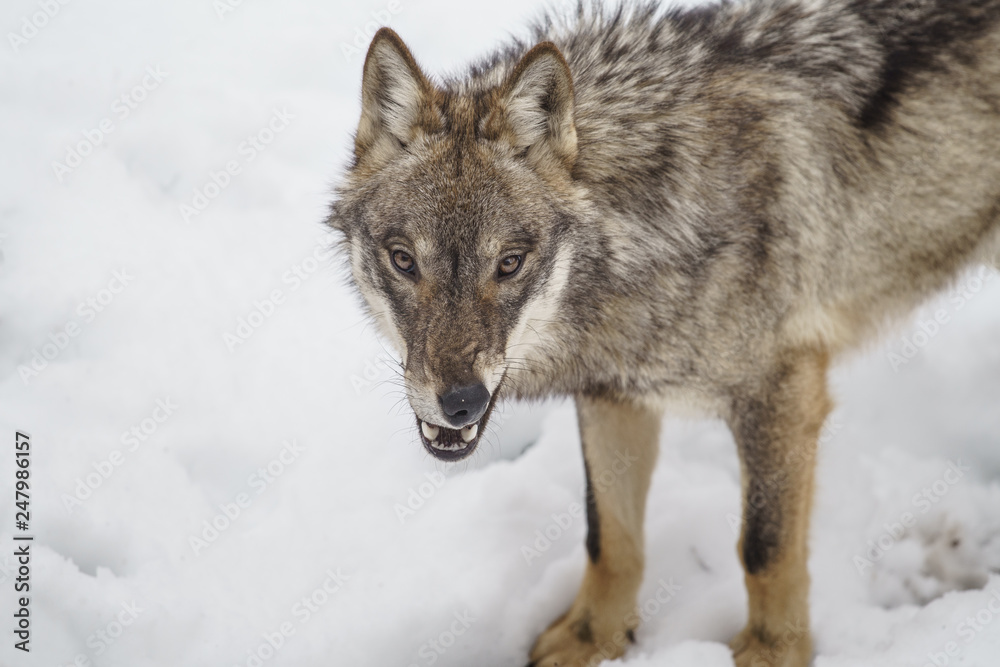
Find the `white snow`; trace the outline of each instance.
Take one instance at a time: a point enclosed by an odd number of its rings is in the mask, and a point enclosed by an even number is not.
[[[522,28],[538,9],[536,2],[460,3],[446,0],[120,3],[103,0],[8,0],[2,18],[0,134],[3,148],[0,244],[0,664],[7,666],[522,665],[534,637],[570,604],[583,570],[582,465],[571,403],[507,409],[474,459],[448,468],[425,455],[387,357],[344,282],[343,263],[325,253],[332,238],[319,225],[357,120],[361,54],[343,50],[388,17],[429,72],[453,70]],[[812,542],[812,604],[817,666],[1000,665],[1000,279],[984,269],[917,315],[912,324],[841,366],[832,381],[839,404],[822,444]],[[721,424],[667,421],[647,515],[648,570],[640,598],[647,619],[623,665],[731,665],[725,643],[745,621],[745,599],[732,522],[739,510],[738,468],[731,438]],[[14,430],[31,433],[32,652],[14,650]],[[99,145],[58,175],[52,165],[101,136]],[[903,335],[914,344],[912,359],[901,356]],[[942,308],[948,322],[926,325]]]

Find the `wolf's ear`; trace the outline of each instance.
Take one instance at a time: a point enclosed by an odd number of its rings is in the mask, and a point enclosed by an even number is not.
[[[567,63],[558,48],[552,42],[541,42],[523,56],[500,89],[500,113],[488,119],[487,124],[494,134],[504,138],[518,149],[542,149],[571,167],[577,152],[577,141],[574,117],[574,95],[572,77]]]
[[[439,122],[434,105],[434,88],[418,67],[408,48],[393,30],[383,27],[374,36],[364,63],[362,89],[362,113],[355,141],[355,156],[360,161],[371,155],[384,158],[414,140],[421,129],[433,129]]]

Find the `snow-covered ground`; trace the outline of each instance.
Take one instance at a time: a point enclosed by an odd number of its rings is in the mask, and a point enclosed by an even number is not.
[[[431,73],[452,69],[518,31],[539,9],[533,0],[470,4],[446,0],[126,3],[103,0],[6,0],[0,21],[6,37],[0,63],[0,506],[0,666],[414,666],[523,665],[531,641],[572,600],[583,568],[582,469],[572,405],[512,409],[473,461],[446,468],[423,453],[383,349],[362,317],[320,223],[357,119],[362,52],[376,24],[389,20]],[[823,439],[812,544],[812,604],[818,666],[1000,665],[1000,284],[995,273],[972,273],[889,340],[842,365],[833,381],[839,405]],[[735,549],[739,472],[731,439],[720,424],[667,422],[648,512],[649,571],[640,597],[647,619],[624,665],[731,665],[725,643],[743,624],[745,595]],[[14,431],[31,434],[31,654],[14,650]]]

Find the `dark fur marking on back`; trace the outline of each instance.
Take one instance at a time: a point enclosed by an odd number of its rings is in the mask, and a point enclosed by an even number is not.
[[[992,0],[966,0],[962,2],[944,0],[916,19],[907,21],[892,12],[902,13],[899,4],[885,1],[857,0],[851,8],[882,35],[881,41],[887,56],[881,72],[880,85],[860,114],[857,124],[864,129],[874,130],[886,126],[890,121],[901,96],[921,73],[943,70],[942,55],[948,54],[961,61],[972,58],[971,42],[984,35],[1000,21],[1000,7]]]

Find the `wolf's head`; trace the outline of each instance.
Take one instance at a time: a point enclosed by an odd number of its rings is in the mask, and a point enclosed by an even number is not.
[[[529,363],[549,338],[573,257],[570,240],[581,200],[570,176],[577,151],[572,82],[567,63],[553,43],[540,43],[517,60],[448,87],[435,86],[422,72],[396,33],[384,27],[373,39],[363,68],[361,120],[355,137],[354,160],[332,208],[330,224],[344,233],[354,280],[382,334],[392,341],[404,358],[406,392],[419,424],[423,444],[437,459],[458,460],[474,451],[499,394],[532,368]]]

